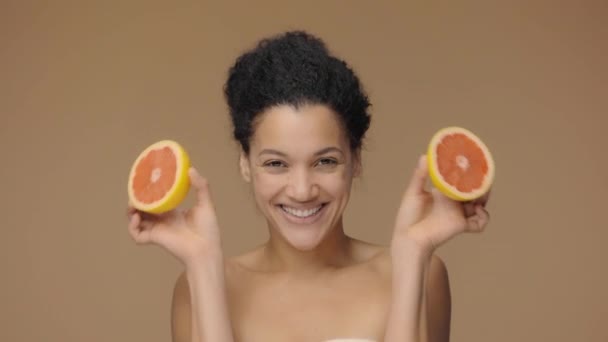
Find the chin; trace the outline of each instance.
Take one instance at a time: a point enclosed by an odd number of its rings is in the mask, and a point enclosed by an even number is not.
[[[299,229],[297,227],[293,228],[287,228],[281,232],[285,240],[294,248],[300,251],[309,251],[313,250],[320,244],[323,239],[324,235],[319,226],[317,229]]]

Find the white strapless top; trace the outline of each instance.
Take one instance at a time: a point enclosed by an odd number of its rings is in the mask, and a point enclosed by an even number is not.
[[[337,339],[333,339],[322,341],[325,342],[376,342],[376,341],[368,339],[349,338],[341,338]]]

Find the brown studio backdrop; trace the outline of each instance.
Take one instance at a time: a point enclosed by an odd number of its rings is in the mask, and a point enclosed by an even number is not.
[[[133,158],[149,143],[167,137],[181,141],[190,151],[194,164],[209,178],[222,227],[226,253],[232,256],[265,241],[267,232],[247,187],[237,174],[237,149],[230,137],[230,124],[221,91],[227,69],[237,55],[262,37],[288,29],[303,28],[321,36],[335,53],[347,59],[360,75],[373,101],[373,122],[366,145],[363,177],[358,181],[345,219],[349,234],[374,242],[388,244],[395,210],[411,170],[434,130],[447,125],[463,125],[478,133],[493,150],[498,168],[491,205],[492,221],[485,235],[459,237],[438,251],[449,267],[453,297],[452,341],[607,341],[608,287],[605,214],[608,166],[606,150],[608,12],[603,1],[471,3],[321,2],[282,2],[232,3],[116,1],[64,2],[3,1],[0,5],[0,87],[1,223],[0,341],[169,341],[170,292],[181,265],[159,249],[136,247],[128,237],[125,225],[126,177]]]

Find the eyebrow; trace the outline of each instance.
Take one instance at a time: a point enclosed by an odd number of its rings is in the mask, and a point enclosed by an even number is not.
[[[337,152],[341,154],[343,154],[342,150],[336,147],[331,146],[322,149],[314,153],[315,156],[319,156],[330,152]],[[259,157],[260,156],[264,154],[268,154],[277,155],[286,158],[287,154],[278,150],[272,149],[264,149],[259,153]]]

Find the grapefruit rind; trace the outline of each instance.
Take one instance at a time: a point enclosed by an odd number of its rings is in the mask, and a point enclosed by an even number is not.
[[[429,144],[427,152],[427,158],[429,175],[434,186],[445,195],[450,198],[457,201],[470,201],[483,196],[488,192],[494,180],[495,172],[495,166],[493,158],[488,148],[482,140],[469,130],[461,127],[452,126],[441,129],[434,134]],[[435,152],[438,144],[446,135],[454,134],[457,133],[463,134],[475,142],[484,153],[488,166],[488,171],[484,178],[480,187],[470,192],[463,192],[445,181],[438,170],[437,153]]]
[[[152,214],[162,214],[175,208],[185,199],[190,187],[190,182],[188,174],[190,166],[190,159],[184,148],[177,142],[170,140],[161,140],[147,147],[136,159],[131,168],[128,183],[128,194],[130,203],[135,209]],[[133,185],[133,181],[137,167],[142,160],[152,151],[156,149],[160,149],[168,147],[175,153],[177,165],[176,173],[173,185],[161,199],[151,203],[144,203],[138,200],[134,192]]]

